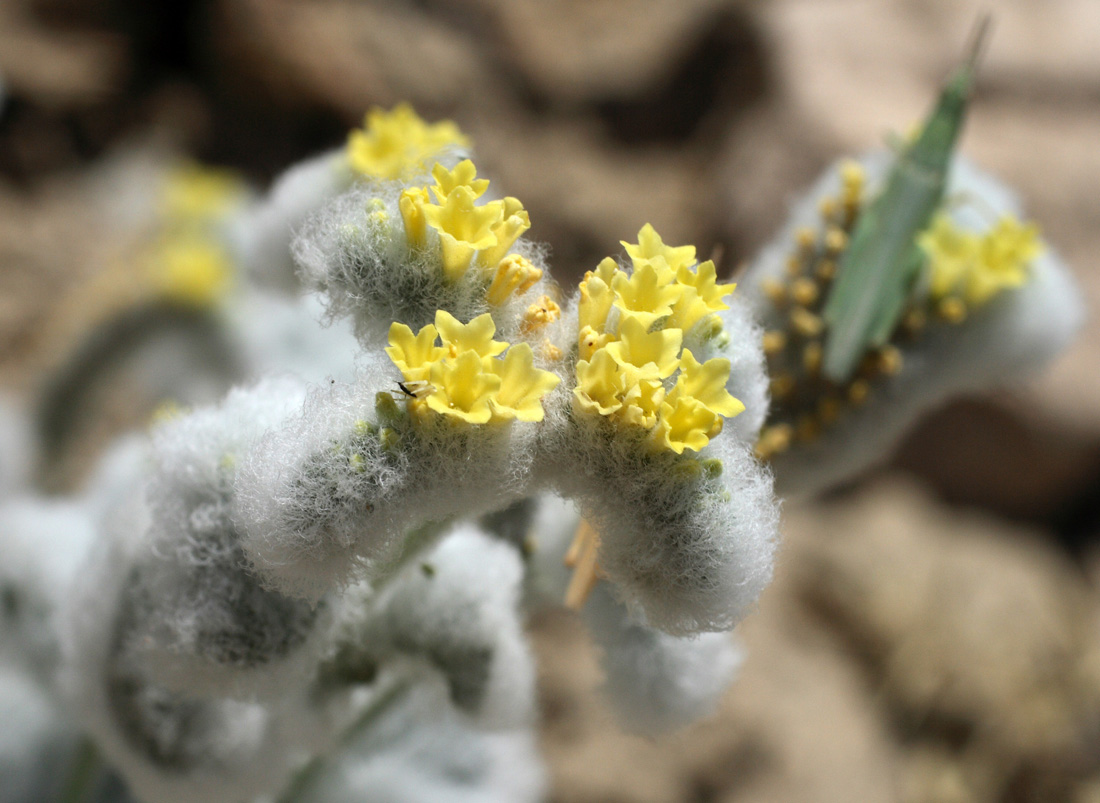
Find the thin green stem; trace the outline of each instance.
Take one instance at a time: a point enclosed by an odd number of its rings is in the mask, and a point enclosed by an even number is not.
[[[58,803],[81,803],[86,800],[100,774],[102,763],[97,750],[92,740],[87,737],[83,737],[75,752]]]

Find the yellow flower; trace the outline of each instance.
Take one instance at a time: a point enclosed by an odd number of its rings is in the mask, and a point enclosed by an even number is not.
[[[612,288],[615,292],[614,305],[624,313],[639,320],[646,328],[650,326],[658,319],[672,314],[672,306],[680,297],[682,289],[671,282],[671,270],[663,280],[653,263],[646,263],[634,270],[629,278],[624,274],[616,275],[612,281]]]
[[[653,377],[662,379],[672,375],[678,367],[678,355],[682,342],[682,331],[677,329],[660,330],[650,333],[640,321],[633,317],[627,317],[621,322],[619,340],[604,347],[620,366],[629,367],[628,374],[632,379]]]
[[[1031,262],[1039,255],[1042,248],[1037,226],[1033,223],[1025,225],[1012,217],[1006,216],[1000,219],[996,227],[982,238],[978,258],[966,278],[963,295],[970,305],[981,305],[1003,289],[1020,286],[1026,282]]]
[[[474,205],[475,196],[473,190],[466,186],[457,186],[446,198],[442,205],[426,205],[422,207],[427,224],[438,231],[441,240],[444,274],[452,281],[459,279],[466,272],[475,253],[497,245],[498,239],[493,229],[500,224],[501,202],[496,202],[479,207]]]
[[[170,221],[203,223],[216,220],[224,215],[243,200],[245,193],[244,182],[233,172],[228,170],[205,167],[196,163],[187,163],[178,166],[168,173],[162,191],[162,215]]]
[[[481,358],[490,358],[500,354],[508,348],[508,343],[492,340],[496,330],[491,314],[485,313],[473,319],[467,324],[463,324],[445,310],[437,310],[435,320],[435,326],[449,356],[457,357],[466,352],[473,352]]]
[[[490,360],[491,371],[500,379],[499,390],[491,397],[490,402],[494,418],[509,419],[513,417],[521,421],[534,422],[543,420],[545,414],[540,399],[559,385],[560,379],[555,373],[536,369],[533,364],[533,351],[527,343],[521,343],[511,347],[503,359]]]
[[[672,313],[665,322],[665,326],[681,329],[686,332],[691,330],[701,319],[712,314],[711,307],[701,298],[694,287],[680,285],[681,295],[672,308]]]
[[[399,199],[399,208],[403,221],[407,240],[412,248],[420,249],[426,245],[426,237],[427,221],[425,215],[425,207],[430,204],[427,188],[419,187],[403,189]]]
[[[469,187],[474,198],[480,198],[487,189],[490,183],[488,179],[476,179],[476,168],[472,160],[466,159],[459,163],[453,170],[449,170],[441,164],[437,163],[432,169],[432,175],[436,182],[436,186],[431,188],[439,202],[443,203],[448,195],[458,186]]]
[[[210,307],[228,290],[233,273],[231,260],[219,243],[202,233],[186,232],[166,237],[156,244],[148,259],[150,277],[155,287],[163,296],[184,304],[201,307]]]
[[[619,396],[625,389],[624,377],[616,362],[605,349],[599,349],[592,356],[591,360],[579,360],[576,365],[577,384],[574,390],[575,403],[583,410],[605,416],[611,415],[623,406]]]
[[[429,323],[414,336],[411,329],[403,323],[393,322],[389,330],[389,346],[385,350],[407,381],[425,381],[430,374],[431,364],[440,359],[448,353],[446,349],[436,346],[437,328]]]
[[[657,422],[660,409],[666,394],[662,381],[652,379],[641,379],[633,384],[623,397],[624,406],[620,413],[623,420],[627,423],[647,430],[653,428]]]
[[[521,295],[533,286],[542,276],[542,270],[536,267],[527,259],[517,254],[510,254],[498,263],[486,295],[487,302],[492,305],[499,305],[504,303],[512,294]]]
[[[578,341],[578,357],[582,360],[589,360],[597,351],[614,341],[614,337],[608,333],[598,332],[590,326],[586,326],[580,331]]]
[[[711,311],[716,311],[729,309],[729,305],[722,301],[724,297],[734,292],[736,285],[732,283],[721,284],[717,282],[716,268],[712,260],[708,260],[699,264],[693,269],[687,266],[681,266],[677,271],[677,279],[680,283],[694,288],[702,301],[706,303]]]
[[[670,402],[685,397],[695,398],[715,414],[725,417],[733,417],[744,411],[744,404],[729,393],[725,386],[730,374],[730,360],[723,358],[714,358],[700,364],[689,349],[684,349],[680,361],[680,374],[669,398]]]
[[[379,108],[373,108],[366,115],[364,129],[353,130],[349,135],[346,153],[349,165],[356,172],[366,177],[387,180],[408,178],[424,170],[429,159],[450,146],[468,147],[469,142],[454,123],[446,120],[435,124],[426,124],[408,104],[402,103],[389,112]]]
[[[661,258],[666,266],[676,273],[682,267],[686,267],[694,264],[696,250],[694,246],[671,247],[664,244],[660,236],[648,222],[643,226],[638,235],[638,244],[634,245],[621,241],[636,267],[652,261],[656,258]]]
[[[652,435],[655,442],[680,454],[686,449],[699,451],[709,443],[709,439],[721,431],[722,419],[698,400],[690,397],[682,396],[673,401],[661,404],[659,419]]]
[[[955,291],[962,282],[977,258],[979,249],[979,241],[978,237],[961,229],[955,225],[947,214],[940,213],[934,219],[932,225],[918,236],[917,243],[927,256],[930,270],[930,292],[934,298],[941,298]]]
[[[525,313],[520,325],[520,331],[528,333],[546,326],[560,318],[561,314],[560,306],[551,298],[547,295],[542,295],[535,304],[530,305]]]
[[[501,377],[484,371],[481,357],[475,351],[465,351],[454,359],[435,362],[431,366],[429,380],[433,388],[425,400],[428,408],[438,413],[463,420],[468,423],[481,424],[487,423],[493,415],[489,400],[501,387]]]
[[[578,310],[580,330],[588,327],[597,332],[602,331],[615,296],[610,286],[618,275],[626,276],[611,258],[604,258],[595,271],[588,271],[579,286],[580,297]]]
[[[508,197],[489,205],[498,210],[497,219],[490,228],[496,239],[495,244],[483,250],[478,256],[478,263],[483,268],[490,269],[498,264],[506,255],[517,239],[531,227],[529,216],[519,200],[513,197]]]

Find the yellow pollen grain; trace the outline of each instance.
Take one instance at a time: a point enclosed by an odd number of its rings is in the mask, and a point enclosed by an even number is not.
[[[770,355],[775,355],[781,352],[785,349],[787,342],[787,337],[786,333],[780,330],[772,330],[764,332],[762,343],[765,354]]]
[[[819,288],[815,280],[809,277],[801,277],[793,282],[791,288],[791,295],[795,302],[803,306],[808,307],[814,304],[819,296]]]
[[[802,442],[811,442],[815,440],[820,436],[821,428],[819,422],[811,415],[807,414],[800,417],[796,425],[795,433],[798,440]]]
[[[824,326],[822,319],[818,316],[803,307],[793,307],[790,313],[790,319],[792,327],[797,333],[805,337],[817,337],[822,333]]]

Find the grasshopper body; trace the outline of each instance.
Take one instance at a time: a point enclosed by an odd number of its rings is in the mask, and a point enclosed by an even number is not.
[[[943,199],[949,165],[964,121],[977,57],[984,31],[983,25],[968,61],[950,78],[915,140],[900,153],[886,180],[883,190],[859,216],[848,247],[838,266],[837,279],[826,300],[823,315],[828,326],[824,346],[823,372],[837,385],[847,382],[869,348],[883,346],[894,330],[923,263],[915,238],[926,228]]]

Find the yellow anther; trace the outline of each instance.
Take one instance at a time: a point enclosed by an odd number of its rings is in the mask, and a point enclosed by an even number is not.
[[[792,427],[788,424],[782,423],[765,427],[762,431],[755,447],[755,453],[759,459],[766,460],[787,450],[790,446],[793,434]]]
[[[831,260],[821,260],[815,271],[817,278],[823,282],[829,282],[835,277],[837,269],[836,262]]]
[[[841,228],[835,227],[830,227],[827,231],[824,239],[825,247],[830,253],[835,255],[840,253],[847,245],[848,238],[846,233]]]
[[[820,335],[824,328],[824,324],[821,318],[803,307],[795,306],[790,313],[790,319],[792,327],[797,333],[805,337],[816,337]]]
[[[791,295],[795,302],[805,307],[811,306],[815,303],[819,296],[819,288],[815,280],[809,277],[802,277],[795,280],[791,286]]]
[[[836,421],[840,414],[842,408],[840,400],[831,396],[827,396],[820,399],[817,406],[817,414],[822,424],[828,425]]]
[[[804,251],[812,250],[816,244],[817,236],[815,230],[811,227],[805,226],[796,230],[795,235],[795,240],[799,248]]]
[[[896,376],[902,369],[904,360],[901,351],[896,347],[891,345],[887,345],[880,348],[877,355],[877,367],[882,374],[889,376]]]
[[[854,405],[859,406],[866,402],[870,392],[870,384],[865,380],[858,379],[851,382],[847,390],[847,395],[848,401]]]
[[[787,342],[787,336],[785,332],[781,330],[771,330],[764,333],[762,342],[765,354],[772,356],[781,352],[785,349]]]
[[[540,347],[540,355],[546,360],[554,362],[561,360],[563,356],[562,350],[555,345],[548,339],[544,339]]]
[[[770,278],[766,278],[761,281],[761,289],[765,296],[777,307],[785,304],[788,299],[787,288],[783,283],[775,279]]]
[[[852,160],[845,160],[840,167],[840,175],[843,186],[846,192],[853,192],[858,193],[861,189],[865,180],[865,172],[863,168],[859,163]]]
[[[807,414],[800,417],[797,422],[795,430],[795,434],[798,440],[802,442],[811,442],[820,436],[821,428],[819,422],[811,415]]]
[[[796,381],[794,377],[788,374],[777,374],[770,379],[770,394],[773,399],[782,399],[790,395],[796,385]]]
[[[823,356],[823,348],[821,342],[814,341],[807,344],[803,352],[803,364],[806,371],[811,375],[815,375],[819,373],[822,364]]]
[[[937,304],[936,311],[940,318],[951,324],[958,324],[964,321],[967,316],[967,308],[964,302],[959,298],[951,296],[943,299]]]

